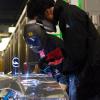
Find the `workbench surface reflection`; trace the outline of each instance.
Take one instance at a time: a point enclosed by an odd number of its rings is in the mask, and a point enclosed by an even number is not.
[[[4,99],[2,100],[6,100],[5,98],[9,98],[7,100],[11,100],[9,99],[12,98],[15,100],[68,100],[67,94],[62,90],[60,86],[53,78],[48,76],[49,75],[39,74],[27,74],[25,75],[21,75],[13,77],[11,75],[10,77],[6,76],[2,76],[0,79],[0,97]]]

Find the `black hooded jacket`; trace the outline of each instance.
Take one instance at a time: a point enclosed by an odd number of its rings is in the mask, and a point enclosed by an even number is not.
[[[85,12],[79,8],[77,6],[66,3],[62,0],[57,0],[54,10],[54,24],[57,24],[59,20],[59,26],[62,33],[63,41],[64,39],[64,44],[66,51],[65,50],[66,54],[65,56],[66,58],[64,67],[64,71],[66,74],[71,73],[76,73],[80,78],[80,85],[78,93],[80,96],[82,98],[78,100],[88,100],[87,98],[99,93],[100,91],[100,77],[99,79],[100,73],[100,50],[99,52],[100,47],[97,41],[99,41],[100,43],[100,37],[99,39],[97,31],[95,28],[92,22],[89,18],[86,12]],[[81,99],[84,97],[86,97],[85,99]]]
[[[73,5],[66,4],[64,1],[60,0],[58,0],[56,4],[55,5],[54,14],[54,18],[56,25],[59,19],[59,23],[60,29],[62,33],[63,38],[66,51],[66,66],[65,70],[69,72],[72,71],[70,72],[74,71],[75,73],[75,69],[77,72],[80,66],[81,68],[82,70],[82,65],[83,67],[85,63],[86,63],[88,55],[90,54],[91,55],[90,53],[92,53],[92,49],[90,49],[91,44],[92,44],[92,47],[97,37],[97,32],[93,25],[92,24],[89,18],[88,17],[88,16],[84,11],[77,7]]]

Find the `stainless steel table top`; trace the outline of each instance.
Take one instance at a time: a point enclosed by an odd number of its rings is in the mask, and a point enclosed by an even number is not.
[[[10,77],[4,76],[0,78],[0,97],[3,98],[13,98],[16,100],[68,100],[68,97],[66,93],[62,90],[60,86],[53,78],[48,76],[49,75],[39,74],[28,74],[26,75],[22,75],[15,77]],[[7,99],[2,99],[5,100]],[[15,99],[16,97],[17,99]]]

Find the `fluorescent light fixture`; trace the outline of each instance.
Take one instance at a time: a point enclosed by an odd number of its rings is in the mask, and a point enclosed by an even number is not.
[[[1,51],[5,50],[10,40],[10,38],[2,38],[2,42],[0,44],[0,51]]]
[[[15,29],[15,27],[9,27],[8,30],[9,33],[14,33]]]

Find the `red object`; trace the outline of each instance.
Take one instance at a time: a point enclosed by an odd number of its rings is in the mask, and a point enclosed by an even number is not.
[[[27,62],[24,62],[24,72],[27,73],[28,71],[28,66]]]
[[[59,58],[61,59],[58,59],[48,63],[50,65],[56,65],[61,64],[64,58]]]
[[[64,58],[62,52],[60,48],[57,48],[47,54],[46,61],[50,62],[49,63],[49,65],[57,65],[61,63],[62,63],[62,62]]]

